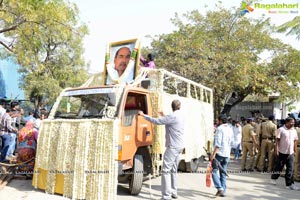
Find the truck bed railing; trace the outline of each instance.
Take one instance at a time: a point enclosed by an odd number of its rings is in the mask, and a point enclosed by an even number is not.
[[[170,72],[164,69],[157,69],[141,68],[139,74],[136,78],[131,84],[133,86],[140,86],[142,81],[150,81],[150,84],[148,88],[150,90],[164,92],[171,94],[176,94],[183,97],[187,97],[197,99],[197,100],[211,104],[213,103],[213,94],[212,89],[188,79]]]

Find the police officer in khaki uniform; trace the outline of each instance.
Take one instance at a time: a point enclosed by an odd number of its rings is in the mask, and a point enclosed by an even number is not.
[[[295,152],[295,156],[294,169],[294,176],[295,180],[299,181],[300,179],[300,143],[298,140],[297,148],[297,152]],[[296,129],[298,137],[299,139],[300,137],[300,122],[298,122]]]
[[[274,142],[275,142],[277,126],[273,123],[274,119],[274,116],[272,115],[268,118],[269,120],[267,121],[262,123],[261,128],[262,143],[261,144],[261,154],[258,165],[258,171],[263,171],[264,169],[264,163],[266,154],[268,154],[268,162],[267,171],[270,172],[271,172],[273,168],[274,152]]]
[[[258,150],[256,156],[254,167],[254,169],[258,169],[257,168],[259,161],[261,153],[260,149],[261,143],[261,126],[262,122],[266,121],[264,117],[259,117],[257,120],[257,122],[254,126],[254,131],[256,134],[256,140],[258,143]]]
[[[247,123],[242,129],[242,161],[241,170],[244,171],[253,171],[254,153],[255,150],[254,147],[256,148],[257,146],[257,142],[255,137],[256,133],[255,135],[253,124],[254,126],[254,120],[253,118],[249,118],[247,119]],[[249,152],[250,159],[248,164],[246,169],[245,165],[246,165],[247,154]]]

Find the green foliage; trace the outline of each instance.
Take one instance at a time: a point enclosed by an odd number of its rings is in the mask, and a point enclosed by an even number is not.
[[[300,62],[299,51],[291,48],[286,48],[285,51],[278,55],[272,62],[273,77],[273,81],[277,83],[274,90],[281,94],[280,96],[280,100],[285,101],[290,103],[295,101],[299,101],[300,97],[299,87],[300,87],[299,81],[300,79],[300,71],[299,73],[300,66]],[[288,35],[296,35],[296,39],[300,40],[300,17],[296,16],[293,20],[287,22],[277,27],[277,31],[283,33],[284,31]]]
[[[298,101],[300,98],[299,86],[300,74],[300,62],[299,51],[291,48],[287,48],[286,51],[279,54],[273,59],[271,65],[270,63],[271,73],[270,80],[273,85],[272,84],[273,91],[274,91],[280,94],[280,100],[286,102],[291,102]]]
[[[55,0],[51,1],[43,0],[3,0],[0,9],[1,20],[0,25],[0,31],[6,37],[0,40],[2,47],[1,56],[4,57],[10,56],[14,57],[21,66],[19,72],[23,74],[23,79],[21,85],[29,99],[33,97],[37,99],[37,106],[41,104],[42,99],[47,99],[52,103],[62,88],[79,85],[85,81],[87,77],[84,60],[82,56],[83,52],[82,42],[83,38],[88,32],[85,24],[79,24],[78,14],[78,10],[75,4],[71,4],[63,0]]]
[[[179,29],[169,34],[164,34],[153,40],[152,45],[153,49],[151,51],[157,55],[156,60],[156,66],[164,68],[212,88],[213,88],[216,114],[220,113],[224,105],[233,92],[237,93],[237,98],[234,105],[240,102],[249,94],[257,94],[266,95],[274,91],[276,82],[270,81],[270,76],[278,66],[273,65],[269,67],[270,63],[262,62],[260,57],[266,52],[275,56],[285,51],[288,47],[277,39],[271,38],[274,28],[270,23],[269,19],[250,19],[239,16],[239,9],[235,12],[221,8],[217,11],[208,11],[205,16],[200,13],[197,10],[184,14],[182,20],[177,14],[172,21]]]
[[[293,20],[287,22],[277,27],[277,31],[280,32],[288,32],[285,34],[290,35],[296,35],[296,37],[299,41],[300,37],[300,16],[296,16]]]

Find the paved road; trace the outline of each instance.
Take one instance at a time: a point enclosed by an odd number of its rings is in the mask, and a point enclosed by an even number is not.
[[[286,189],[283,176],[279,178],[276,186],[270,184],[270,174],[262,174],[258,172],[246,173],[238,173],[240,161],[231,161],[229,168],[230,173],[227,184],[228,186],[226,198],[219,197],[215,197],[216,190],[213,186],[208,189],[205,185],[205,174],[197,173],[190,174],[188,173],[178,173],[179,191],[178,190],[179,200],[192,200],[219,199],[242,200],[240,199],[249,200],[286,200],[284,199],[294,200],[299,199],[300,191],[293,191]],[[19,199],[30,200],[40,200],[42,199],[57,200],[66,199],[59,195],[50,195],[46,194],[41,190],[37,190],[32,187],[30,180],[14,180],[0,192],[0,199],[21,200]],[[156,177],[150,180],[145,180],[141,193],[137,196],[132,196],[128,194],[128,184],[120,184],[118,187],[118,200],[156,199],[160,199],[160,177]],[[205,162],[200,166],[199,171],[205,171]],[[296,186],[300,187],[300,183],[296,182]]]

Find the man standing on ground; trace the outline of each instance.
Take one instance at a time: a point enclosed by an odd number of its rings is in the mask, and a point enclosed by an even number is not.
[[[273,122],[275,118],[272,114],[271,116],[269,116],[268,121],[262,123],[261,126],[261,138],[262,136],[261,145],[261,154],[258,165],[258,171],[263,171],[264,169],[265,157],[267,153],[268,156],[268,161],[267,172],[271,172],[273,170],[274,150],[274,145],[276,134],[277,127]]]
[[[210,159],[212,162],[212,166],[213,170],[212,173],[212,177],[214,184],[218,191],[217,190],[216,196],[224,197],[225,196],[226,188],[226,172],[227,168],[230,158],[231,147],[233,143],[233,131],[229,124],[228,125],[226,116],[222,115],[218,117],[218,127],[216,130],[216,132],[214,140],[214,150],[212,154],[211,155]],[[219,170],[219,164],[223,169]],[[217,174],[218,170],[220,171],[219,172],[220,176]]]
[[[257,150],[256,148],[254,149],[256,156],[255,160],[254,161],[254,169],[258,170],[259,172],[258,168],[258,164],[261,156],[261,145],[262,143],[261,126],[263,122],[266,122],[266,119],[264,117],[260,117],[257,119],[257,123],[254,124],[254,132],[256,133],[256,137],[255,137],[258,144],[257,146]]]
[[[16,134],[18,130],[18,129],[12,126],[12,120],[11,115],[13,114],[11,109],[9,108],[7,108],[5,113],[1,120],[2,129],[0,133],[1,139],[2,137],[3,147],[1,151],[1,155],[0,162],[3,162],[8,161],[13,158],[16,157],[12,154],[13,152],[8,150],[13,149],[15,143],[14,142],[16,139]]]
[[[297,150],[295,154],[295,158],[294,171],[294,176],[297,181],[299,181],[300,175],[299,176],[300,170],[300,162],[299,164],[300,158],[300,144],[298,141],[297,145]],[[300,135],[300,122],[298,122],[296,126],[297,136],[298,134],[298,139],[299,141]]]
[[[162,199],[167,200],[173,198],[177,199],[177,185],[176,181],[177,177],[177,169],[179,162],[180,155],[184,147],[184,114],[180,111],[181,105],[180,100],[173,100],[171,106],[172,106],[173,114],[165,115],[162,113],[159,114],[163,116],[159,118],[153,118],[145,114],[141,111],[138,112],[139,115],[144,116],[145,119],[155,124],[160,125],[165,125],[166,133],[166,137],[165,135],[166,141],[166,149],[163,156],[162,177]]]
[[[289,117],[285,119],[285,124],[284,126],[279,128],[278,131],[276,143],[275,148],[275,154],[278,158],[278,162],[275,168],[274,172],[271,176],[271,183],[275,185],[276,185],[276,181],[279,177],[281,172],[283,169],[284,165],[286,166],[285,181],[287,188],[293,190],[298,190],[294,183],[294,177],[293,173],[294,169],[295,153],[297,149],[297,145],[298,139],[296,128],[295,130],[294,125],[295,122],[293,118]]]
[[[255,137],[254,127],[253,129],[254,120],[253,118],[249,118],[247,119],[247,123],[242,129],[242,159],[241,170],[244,171],[253,171],[254,153],[254,146],[255,148],[259,145],[258,144]],[[248,151],[250,157],[249,162],[247,168],[244,166],[246,166],[246,162]]]
[[[242,136],[242,128],[239,121],[234,121],[233,131],[234,139],[235,150],[234,155],[235,155],[234,158],[235,160],[239,159],[240,155],[240,152],[242,148],[241,144]]]

